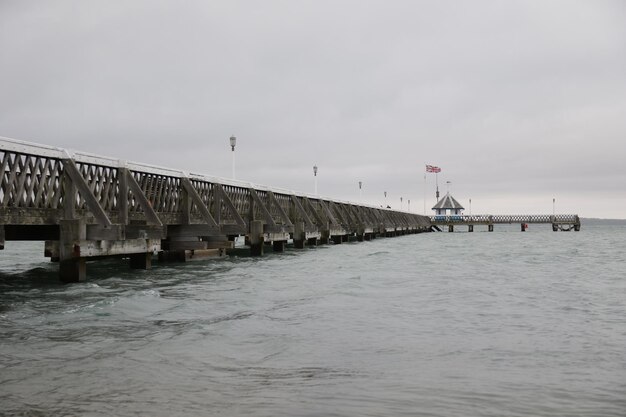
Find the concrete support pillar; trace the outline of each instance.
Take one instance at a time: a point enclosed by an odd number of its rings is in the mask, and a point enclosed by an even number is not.
[[[494,230],[494,226],[495,225],[492,224],[488,225],[488,230],[489,232],[493,232]]]
[[[295,222],[294,226],[293,241],[294,247],[298,249],[303,249],[306,236],[304,224],[304,222]]]
[[[468,232],[473,232],[474,230],[474,226],[472,225],[468,225]]]
[[[251,256],[259,256],[263,255],[263,246],[264,241],[263,230],[263,222],[259,220],[255,220],[250,222],[249,242],[250,242],[250,252]]]
[[[558,225],[555,223],[552,224],[552,229],[554,232],[558,231]]]
[[[286,241],[273,241],[272,245],[273,247],[273,251],[276,252],[284,252],[285,246]]]
[[[130,254],[130,269],[140,269],[147,270],[151,269],[152,259],[152,253],[139,253],[135,254]]]
[[[454,225],[448,225],[448,231],[450,232],[454,232]]]
[[[521,232],[525,232],[526,230],[526,224],[522,223],[521,224]]]

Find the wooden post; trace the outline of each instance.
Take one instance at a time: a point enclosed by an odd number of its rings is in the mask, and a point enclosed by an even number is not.
[[[59,270],[61,282],[77,282],[86,280],[86,262],[85,257],[80,257],[80,241],[86,239],[86,226],[84,220],[61,220],[59,224],[60,230],[60,241],[59,250],[60,266]]]
[[[450,232],[454,232],[454,225],[450,224],[448,227],[448,231]]]
[[[296,222],[295,222],[294,226],[293,241],[294,247],[298,249],[303,249],[306,236],[304,224],[304,222],[300,221]]]
[[[263,222],[259,220],[254,220],[250,222],[250,231],[249,235],[250,247],[250,252],[252,256],[259,256],[263,255],[263,246],[264,241],[263,230]]]
[[[488,226],[488,230],[489,232],[493,232],[494,230],[494,226],[493,224],[489,224]]]
[[[152,257],[152,253],[138,253],[134,254],[130,254],[130,269],[140,269],[147,270],[151,269]]]
[[[281,241],[283,240],[279,241],[274,241],[272,242],[272,246],[273,252],[284,252],[285,245],[285,241]]]
[[[62,260],[60,262],[59,270],[61,282],[62,281],[67,283],[74,282],[86,281],[86,260],[83,256],[82,258],[77,258]]]
[[[328,222],[327,221],[321,231],[320,243],[323,244],[328,244],[330,240],[330,226]]]
[[[129,223],[128,212],[128,198],[129,192],[128,179],[127,175],[129,175],[126,168],[118,168],[118,180],[119,192],[117,204],[118,210],[118,222],[125,225]]]
[[[474,230],[474,226],[472,225],[468,225],[468,232],[473,232]]]

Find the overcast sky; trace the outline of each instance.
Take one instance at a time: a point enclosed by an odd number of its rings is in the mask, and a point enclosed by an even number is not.
[[[0,136],[36,142],[216,176],[231,177],[230,135],[237,135],[236,179],[312,193],[314,189],[313,164],[318,164],[318,192],[324,196],[359,201],[358,181],[363,181],[362,200],[372,204],[386,203],[404,210],[424,212],[424,164],[440,165],[439,186],[444,194],[448,186],[452,195],[475,214],[551,213],[554,197],[558,213],[577,213],[586,217],[626,218],[626,0],[499,1],[367,1],[361,0],[267,1],[141,1],[56,1],[0,0]],[[434,176],[430,173],[426,185],[428,213],[434,202]]]

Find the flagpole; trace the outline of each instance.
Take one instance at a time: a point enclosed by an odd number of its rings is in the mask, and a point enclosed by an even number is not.
[[[423,201],[423,214],[426,215],[426,191],[427,187],[426,180],[426,173],[424,173],[424,181],[423,192],[424,196]]]

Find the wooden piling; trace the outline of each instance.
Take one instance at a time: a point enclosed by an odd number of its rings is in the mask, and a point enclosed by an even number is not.
[[[294,223],[293,241],[294,247],[298,249],[302,249],[304,248],[304,244],[306,237],[304,222],[300,221]]]
[[[250,222],[249,242],[250,240],[250,254],[253,256],[259,256],[263,255],[264,250],[263,249],[264,238],[263,233],[263,222],[259,220],[254,220]]]
[[[66,282],[77,282],[86,280],[86,261],[85,257],[81,257],[80,241],[86,239],[86,225],[84,220],[61,220],[59,225],[60,231],[59,257],[60,261],[59,273],[61,281]]]
[[[152,263],[152,253],[139,253],[135,254],[130,254],[130,269],[140,269],[147,270],[151,269]]]
[[[276,253],[284,252],[285,246],[286,241],[273,241],[272,244],[272,248],[273,252],[278,252]]]

